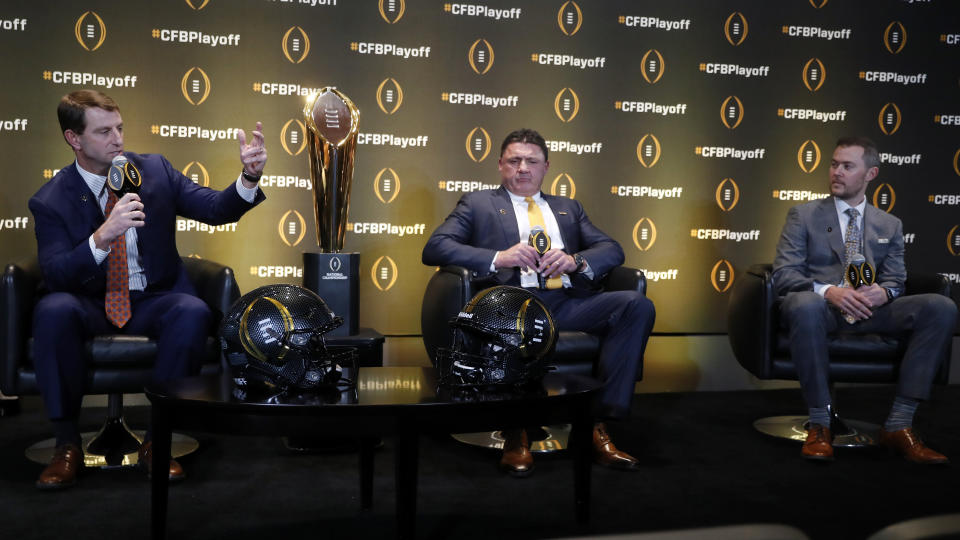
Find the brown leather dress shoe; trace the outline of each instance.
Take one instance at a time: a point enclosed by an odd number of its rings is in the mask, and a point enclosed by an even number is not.
[[[36,482],[36,487],[42,490],[55,490],[67,488],[76,484],[76,477],[80,468],[82,468],[84,460],[82,450],[76,445],[70,443],[55,448],[55,452],[50,464],[42,471]]]
[[[152,477],[152,441],[148,441],[142,444],[138,452],[138,464],[147,472],[148,478]],[[169,463],[169,468],[168,477],[171,482],[179,481],[185,479],[185,473],[181,465],[176,460],[171,459]]]
[[[500,469],[512,476],[520,478],[528,476],[532,473],[534,466],[532,453],[531,453],[527,434],[525,430],[519,429],[503,430],[504,441],[503,452],[499,465]]]
[[[600,465],[620,470],[631,471],[635,471],[639,469],[639,464],[637,460],[628,454],[617,449],[614,445],[607,431],[604,423],[597,423],[594,428],[593,435],[594,457],[595,462]]]
[[[920,464],[946,464],[950,462],[946,456],[927,447],[913,432],[912,428],[906,428],[891,432],[881,429],[879,433],[879,445],[901,454],[909,461]]]
[[[832,435],[829,428],[818,424],[811,424],[807,432],[807,436],[802,448],[801,453],[803,458],[811,460],[830,461],[834,460],[834,453],[832,443]]]

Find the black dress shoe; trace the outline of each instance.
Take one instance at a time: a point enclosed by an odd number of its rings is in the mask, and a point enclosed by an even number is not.
[[[75,485],[78,472],[83,465],[84,460],[81,448],[74,444],[69,443],[55,447],[55,452],[50,464],[42,471],[36,482],[36,488],[43,490],[55,490],[64,489]]]
[[[138,465],[147,472],[148,478],[152,478],[152,441],[147,441],[142,444],[138,452]],[[171,482],[179,481],[185,479],[185,473],[181,465],[176,460],[171,459],[169,463],[168,475]]]

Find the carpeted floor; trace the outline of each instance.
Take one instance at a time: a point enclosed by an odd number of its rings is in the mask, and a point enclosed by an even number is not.
[[[610,426],[616,444],[642,459],[641,472],[625,473],[594,467],[591,523],[579,527],[573,517],[572,468],[568,457],[557,455],[538,458],[534,476],[521,480],[505,477],[496,470],[497,454],[462,445],[442,435],[421,442],[417,532],[421,539],[520,539],[586,536],[748,523],[779,523],[798,527],[813,539],[860,539],[890,524],[913,518],[960,511],[960,387],[935,388],[934,400],[921,406],[916,426],[930,445],[956,460],[954,466],[927,468],[916,466],[878,450],[839,450],[834,464],[813,464],[799,459],[799,444],[767,437],[753,430],[750,423],[759,416],[798,413],[804,410],[798,390],[637,395],[631,421]],[[293,454],[276,438],[211,436],[195,432],[202,449],[182,460],[189,478],[170,489],[169,539],[385,538],[395,536],[392,440],[386,439],[377,454],[373,509],[360,511],[357,455],[349,453]],[[21,540],[59,538],[147,538],[149,534],[149,484],[137,470],[86,470],[76,488],[56,493],[39,492],[32,485],[42,467],[23,458],[23,448],[50,435],[37,398],[26,398],[20,415],[0,418],[0,538]],[[890,387],[841,388],[836,405],[849,417],[879,422],[884,418],[893,395]],[[103,409],[86,409],[83,418],[83,430],[94,430],[102,418]],[[142,427],[148,415],[147,407],[131,407],[127,413],[129,424]]]

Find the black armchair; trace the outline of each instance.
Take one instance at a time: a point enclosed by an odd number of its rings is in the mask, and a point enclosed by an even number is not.
[[[734,283],[729,300],[728,319],[729,340],[736,358],[744,368],[759,379],[797,379],[796,369],[790,356],[789,337],[779,323],[780,298],[773,284],[771,264],[757,264],[749,267]],[[891,383],[897,381],[899,365],[905,349],[905,340],[894,334],[873,334],[853,335],[840,333],[830,337],[828,342],[830,357],[830,382]],[[834,418],[835,446],[860,446],[873,444],[877,426],[863,422]],[[757,420],[753,426],[765,433],[803,441],[806,433],[806,416],[778,416]],[[950,284],[942,275],[910,272],[908,276],[905,294],[937,293],[950,296]],[[948,381],[950,352],[948,349],[935,382],[943,384]]]
[[[108,411],[105,424],[97,434],[83,433],[86,466],[116,466],[136,463],[141,436],[129,430],[122,416],[122,393],[139,393],[151,379],[157,343],[145,336],[119,335],[99,335],[85,345],[89,366],[85,394],[108,394]],[[0,306],[3,316],[0,332],[0,391],[9,396],[39,394],[32,358],[32,312],[37,301],[45,292],[38,262],[35,257],[19,263],[7,264],[0,282]],[[201,373],[218,373],[221,369],[220,345],[216,335],[216,325],[240,294],[232,269],[211,261],[192,258],[183,258],[186,270],[199,295],[212,309],[215,323],[207,340],[205,356],[201,369]],[[53,443],[51,439],[28,448],[27,457],[45,464],[52,455]],[[174,452],[180,456],[196,447],[196,441],[180,436],[174,442]]]
[[[421,312],[421,328],[424,344],[431,362],[436,365],[436,349],[452,346],[452,335],[449,323],[470,299],[485,288],[495,285],[491,280],[477,279],[472,271],[463,267],[450,265],[439,267],[428,283],[424,294]],[[555,348],[547,363],[559,372],[591,376],[595,374],[595,363],[599,353],[599,337],[578,331],[560,331]],[[646,280],[643,271],[621,266],[613,269],[602,281],[603,290],[636,290],[646,294]],[[566,443],[565,434],[560,430],[548,430],[537,440],[531,440],[531,451],[542,452],[564,448]],[[502,440],[495,434],[463,434],[455,436],[460,440],[473,444],[496,448],[502,447]],[[642,367],[638,374],[638,381],[642,376]]]

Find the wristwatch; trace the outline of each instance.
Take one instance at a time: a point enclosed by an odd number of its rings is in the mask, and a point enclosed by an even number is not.
[[[586,266],[586,262],[582,255],[576,253],[572,255],[577,266],[576,267],[575,272],[581,272]]]
[[[249,174],[244,170],[242,170],[242,174],[243,178],[250,182],[256,183],[260,180],[261,176],[254,176]]]
[[[884,287],[884,289],[886,293],[888,302],[893,300],[895,297],[891,289],[892,288]]]

